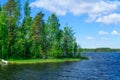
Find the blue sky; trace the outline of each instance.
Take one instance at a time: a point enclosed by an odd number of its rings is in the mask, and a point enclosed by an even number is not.
[[[120,48],[120,0],[30,0],[30,6],[32,11],[31,16],[35,17],[34,16],[40,11],[43,11],[45,14],[45,21],[51,13],[55,13],[58,17],[60,21],[62,29],[66,24],[71,27],[73,27],[72,28],[76,34],[75,35],[77,39],[78,44],[80,44],[82,48],[90,48],[105,47],[116,48]],[[20,0],[22,1],[21,4],[25,4],[24,3],[25,0]],[[6,2],[8,0],[2,0],[2,3]]]

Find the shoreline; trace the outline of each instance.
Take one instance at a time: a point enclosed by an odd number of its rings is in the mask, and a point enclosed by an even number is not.
[[[7,64],[33,64],[46,63],[52,63],[65,62],[74,62],[83,60],[88,59],[83,57],[81,58],[67,58],[55,59],[57,58],[53,59],[22,59],[24,60],[20,59],[10,59],[6,60],[10,63]],[[2,64],[1,61],[0,64]]]

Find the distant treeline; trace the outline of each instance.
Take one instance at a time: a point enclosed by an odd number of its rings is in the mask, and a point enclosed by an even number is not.
[[[82,52],[120,52],[120,49],[116,49],[108,48],[94,48],[92,49],[84,48],[83,47]]]

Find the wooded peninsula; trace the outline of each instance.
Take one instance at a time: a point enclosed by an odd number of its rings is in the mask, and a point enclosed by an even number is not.
[[[31,14],[31,9],[29,6],[29,0],[26,1],[23,9],[21,7],[20,0],[8,0],[4,5],[0,5],[0,58],[5,59],[34,59],[38,58],[39,59],[58,58],[72,58],[81,57],[80,54],[80,46],[77,44],[76,39],[74,35],[75,34],[73,30],[68,26],[64,26],[64,29],[60,28],[62,27],[59,22],[59,20],[55,14],[54,13],[50,15],[46,21],[44,20],[44,16],[45,14],[41,11],[38,13],[37,13],[35,17],[32,17]]]

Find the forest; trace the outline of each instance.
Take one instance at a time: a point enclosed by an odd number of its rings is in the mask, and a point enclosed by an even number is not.
[[[29,0],[26,1],[23,9],[21,7],[20,0],[8,0],[4,5],[0,5],[0,58],[9,59],[18,59],[37,58],[44,59],[51,58],[68,58],[77,57],[81,57],[80,54],[81,50],[79,45],[77,44],[76,39],[74,35],[75,33],[68,25],[64,26],[64,29],[61,29],[61,25],[60,25],[58,17],[53,13],[52,13],[45,22],[44,18],[45,14],[41,11],[34,17],[31,16],[31,9],[29,6]],[[24,14],[21,13],[24,12]]]
[[[120,52],[120,51],[119,47],[118,49],[106,48],[94,48],[90,49],[85,48],[81,49],[82,54],[83,53],[90,52]]]

